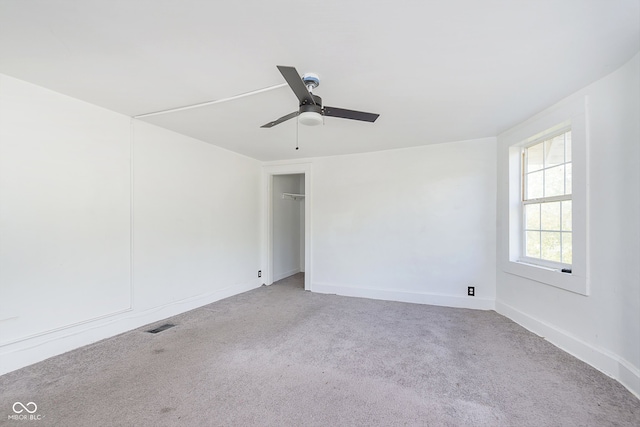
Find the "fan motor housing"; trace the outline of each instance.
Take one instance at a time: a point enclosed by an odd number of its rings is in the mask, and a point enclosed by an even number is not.
[[[323,114],[323,108],[317,105],[301,105],[299,109],[299,113],[301,114],[305,112],[312,112],[320,114]]]
[[[322,114],[322,99],[320,96],[314,95],[312,94],[315,104],[301,104],[299,107],[299,113],[308,112],[315,112],[321,114]]]

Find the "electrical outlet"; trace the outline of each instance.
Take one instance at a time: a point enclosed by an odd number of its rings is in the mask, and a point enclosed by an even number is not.
[[[262,271],[260,270],[258,270],[258,278],[262,277]]]
[[[468,296],[475,296],[475,287],[473,286],[469,286],[468,289]]]

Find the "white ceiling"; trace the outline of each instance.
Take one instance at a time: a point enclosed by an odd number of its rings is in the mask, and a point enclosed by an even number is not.
[[[297,100],[288,87],[198,109],[142,119],[262,161],[354,153],[494,136],[619,67],[640,50],[640,0],[324,0],[316,2],[289,0],[201,1],[197,0],[0,0],[0,72],[130,116],[201,102],[221,99],[285,82],[275,65],[294,65],[300,73],[316,72],[322,81],[316,92],[327,105],[382,114],[375,124],[331,118],[322,127],[299,127],[300,150],[295,151],[296,123],[294,119],[267,130],[258,127],[297,109]]]

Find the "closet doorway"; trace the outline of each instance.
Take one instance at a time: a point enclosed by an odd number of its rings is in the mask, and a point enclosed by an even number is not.
[[[304,174],[290,174],[288,175],[274,175],[273,180],[272,203],[272,224],[273,236],[272,243],[273,259],[272,263],[273,273],[273,281],[275,282],[300,272],[304,272],[304,237],[305,183]]]
[[[263,251],[264,283],[268,285],[297,273],[304,272],[305,290],[311,290],[310,217],[311,196],[310,192],[311,184],[310,164],[295,164],[292,165],[264,166],[263,171],[264,194],[263,192],[264,220]]]

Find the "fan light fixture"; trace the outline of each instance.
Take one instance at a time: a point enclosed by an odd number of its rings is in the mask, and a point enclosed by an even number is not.
[[[307,111],[299,114],[298,119],[301,124],[309,126],[314,126],[319,125],[323,123],[323,119],[321,114],[316,112],[311,111]]]

